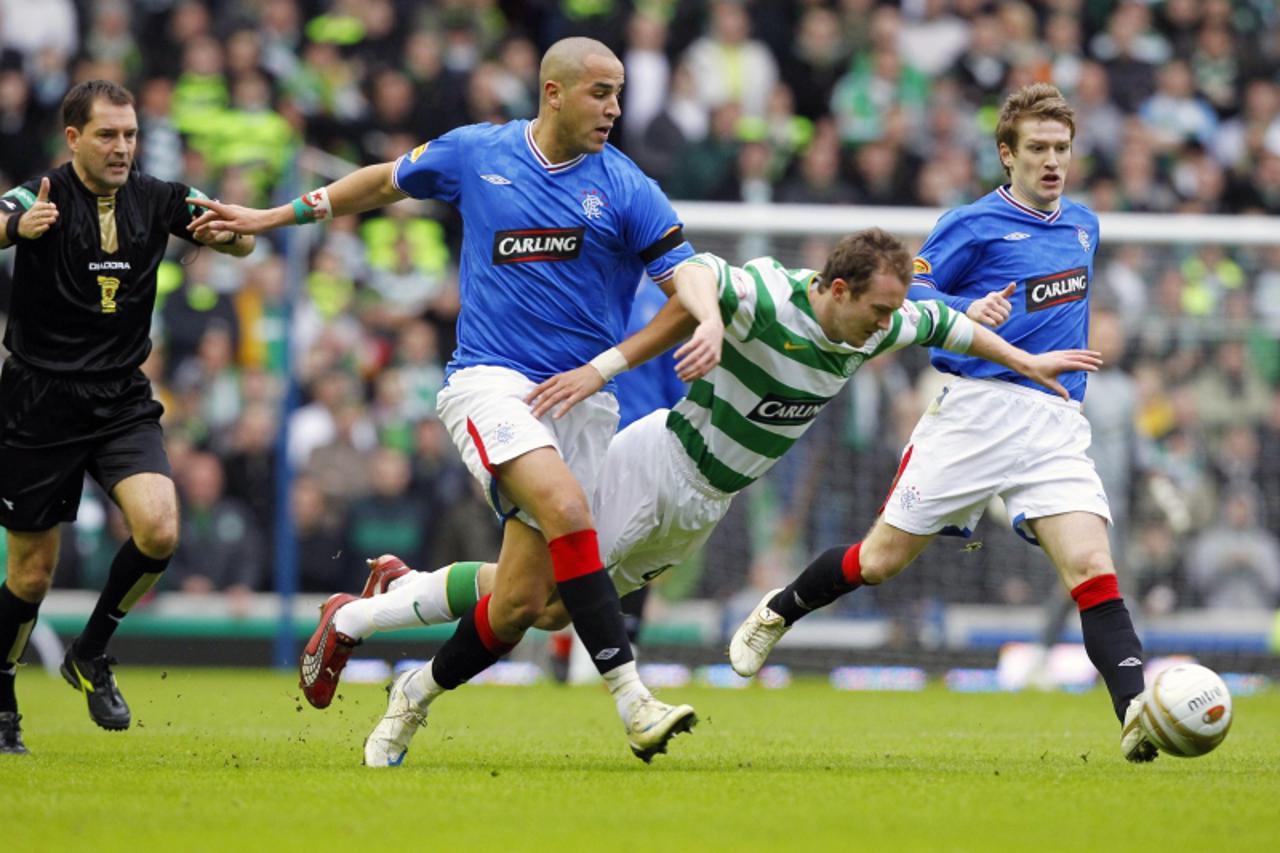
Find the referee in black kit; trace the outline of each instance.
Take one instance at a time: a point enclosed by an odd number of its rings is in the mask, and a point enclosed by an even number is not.
[[[204,195],[184,184],[161,181],[133,169],[138,129],[132,93],[111,81],[95,80],[75,85],[62,102],[62,118],[72,159],[0,197],[0,248],[16,246],[13,296],[4,344],[11,353],[0,376],[0,524],[7,528],[7,577],[0,589],[0,753],[25,753],[15,695],[16,667],[50,585],[59,550],[58,523],[75,519],[85,472],[90,474],[122,509],[132,535],[114,557],[106,584],[83,631],[68,650],[60,671],[70,684],[86,696],[90,717],[105,730],[124,730],[131,724],[130,712],[116,684],[105,648],[119,621],[160,576],[176,546],[179,527],[177,501],[159,421],[163,410],[140,368],[149,351],[157,272],[170,234],[239,257],[253,252],[254,237],[187,231],[194,216],[187,199]]]

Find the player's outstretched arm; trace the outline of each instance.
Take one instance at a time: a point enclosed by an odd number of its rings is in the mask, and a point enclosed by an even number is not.
[[[704,375],[719,363],[724,330],[719,311],[715,275],[700,265],[684,263],[675,272],[675,298],[671,298],[646,325],[618,345],[598,355],[586,365],[557,375],[537,385],[526,399],[536,418],[554,409],[553,418],[559,419],[575,405],[600,390],[613,377],[666,351],[685,337],[691,338],[675,352],[677,374],[684,382],[692,381]]]
[[[676,372],[682,381],[690,382],[703,376],[719,364],[724,334],[724,327],[719,305],[715,273],[707,267],[699,263],[684,262],[677,267],[673,276],[676,295],[679,301],[698,323],[689,341],[676,350]],[[646,361],[666,349],[645,356]]]
[[[206,208],[205,212],[187,227],[202,242],[210,242],[203,235],[215,236],[226,232],[253,235],[284,226],[319,221],[333,217],[364,212],[398,201],[406,197],[393,183],[394,163],[389,162],[361,168],[329,185],[305,194],[289,204],[262,210],[210,200],[194,198],[188,200],[190,204]]]
[[[1056,393],[1064,399],[1070,399],[1069,392],[1056,379],[1062,373],[1082,370],[1092,372],[1098,370],[1103,363],[1101,353],[1089,350],[1061,350],[1038,354],[1032,354],[1007,342],[994,333],[975,323],[973,339],[967,353],[992,361],[1015,371]]]

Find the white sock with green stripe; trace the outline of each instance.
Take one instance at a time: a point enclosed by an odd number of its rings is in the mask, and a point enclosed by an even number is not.
[[[386,593],[348,603],[337,611],[334,620],[336,630],[354,639],[364,639],[379,631],[402,629],[453,622],[478,603],[477,577],[482,564],[478,562],[457,562],[431,572],[412,572],[406,575]]]

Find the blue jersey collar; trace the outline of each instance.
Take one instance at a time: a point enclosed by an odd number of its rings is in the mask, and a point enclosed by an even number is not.
[[[1026,205],[1014,198],[1006,186],[1000,186],[996,191],[1000,198],[1019,211],[1042,222],[1050,224],[1055,223],[1062,213],[1063,205],[1060,203],[1057,209],[1050,213]]]
[[[587,154],[581,154],[567,161],[555,164],[551,163],[539,148],[533,136],[532,130],[535,120],[526,124],[524,134],[527,145],[536,160],[548,174],[560,174],[568,171],[580,164],[586,158]]]

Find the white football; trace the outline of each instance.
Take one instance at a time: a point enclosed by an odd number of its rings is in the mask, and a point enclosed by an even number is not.
[[[1218,746],[1226,736],[1233,718],[1232,699],[1225,683],[1214,671],[1196,664],[1178,664],[1160,672],[1148,689],[1140,721],[1145,734],[1162,752],[1179,757],[1192,757],[1206,754]]]

